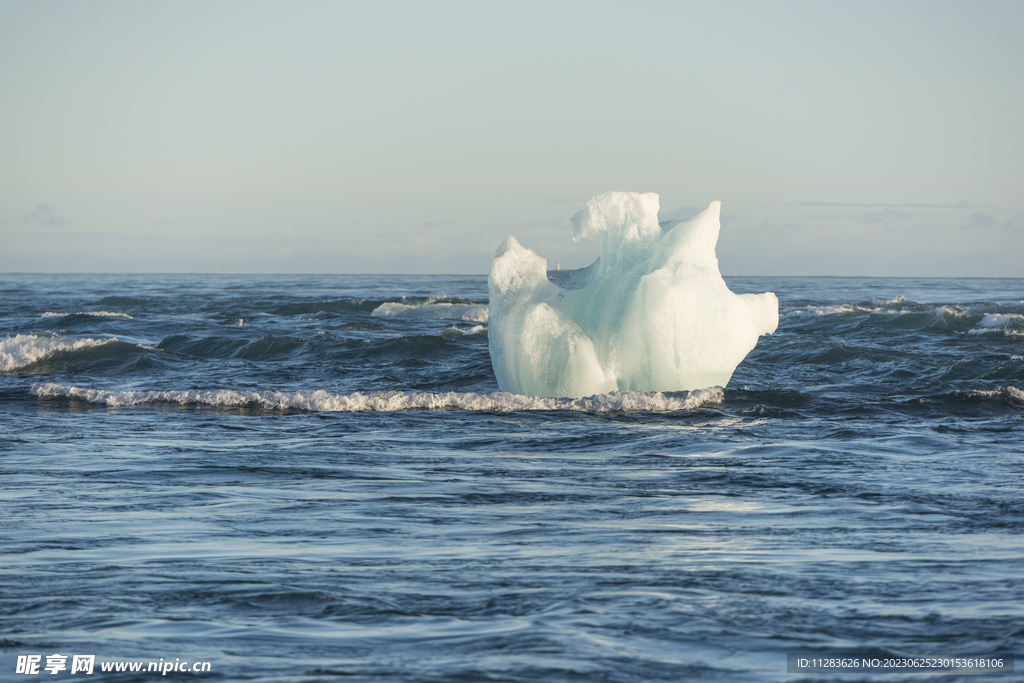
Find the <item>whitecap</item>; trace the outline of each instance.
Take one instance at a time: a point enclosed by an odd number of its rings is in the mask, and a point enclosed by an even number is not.
[[[697,409],[722,403],[724,392],[721,386],[670,395],[659,392],[617,392],[574,399],[560,398],[536,398],[502,392],[484,394],[453,392],[357,392],[346,394],[331,394],[322,390],[292,392],[219,390],[111,391],[83,388],[52,383],[34,384],[31,391],[38,397],[68,397],[110,407],[124,407],[151,404],[166,404],[222,407],[238,407],[271,410],[299,410],[317,412],[380,412],[421,410],[502,412],[563,410],[590,413],[669,412]]]
[[[933,312],[937,315],[944,316],[950,316],[958,318],[970,315],[970,312],[958,306],[949,305],[938,306]]]
[[[998,329],[978,329],[976,328],[968,331],[968,334],[976,335],[983,334],[994,334],[1014,338],[1024,338],[1024,331],[1020,330]]]
[[[397,302],[385,302],[377,307],[371,312],[371,316],[378,317],[385,317],[397,315],[417,308],[417,305],[404,304]]]
[[[79,311],[75,315],[86,315],[96,317],[125,319],[130,320],[134,319],[132,316],[125,313],[119,312],[100,310],[102,311]],[[39,316],[45,318],[52,317],[63,317],[70,314],[64,312],[45,311]]]
[[[897,304],[914,303],[910,301],[904,296],[900,295],[893,298],[874,297],[869,301],[876,306],[889,306]]]
[[[56,336],[40,336],[32,334],[19,334],[14,337],[8,337],[4,340],[0,340],[0,371],[8,372],[31,365],[57,352],[76,351],[82,349],[100,346],[119,341],[115,338],[108,338],[96,339],[92,338],[72,339]]]
[[[990,328],[997,327],[1007,327],[1016,323],[1017,324],[1024,326],[1024,315],[1018,314],[985,314],[977,326]]]
[[[874,315],[882,315],[896,317],[911,315],[931,314],[934,318],[933,323],[943,320],[947,317],[956,318],[961,318],[965,316],[970,315],[969,311],[953,305],[940,305],[930,309],[921,304],[918,309],[898,308],[872,308],[874,309],[859,308]]]
[[[98,317],[118,318],[130,320],[134,318],[126,313],[109,311],[87,311],[83,314]]]
[[[1011,337],[1024,337],[1024,315],[1018,314],[996,314],[986,313],[978,323],[975,328],[970,330],[968,334],[991,334],[989,333],[1001,334]]]
[[[446,329],[439,333],[439,336],[446,338],[455,338],[467,335],[486,335],[487,329],[486,325],[476,325],[468,329],[463,329],[453,326]]]
[[[989,398],[1007,397],[1018,402],[1024,403],[1024,390],[1013,386],[1005,386],[990,390],[972,390],[965,393],[969,396],[975,396]]]
[[[372,317],[403,317],[448,320],[461,320],[484,323],[488,322],[488,306],[484,304],[468,304],[440,303],[430,301],[419,305],[405,304],[398,302],[385,302],[371,312]]]
[[[782,317],[785,318],[811,318],[832,315],[852,313],[858,310],[853,306],[849,304],[839,304],[841,305],[821,306],[808,306],[804,308],[787,311]]]

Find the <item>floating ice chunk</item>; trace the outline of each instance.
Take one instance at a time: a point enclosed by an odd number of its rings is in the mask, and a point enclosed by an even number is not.
[[[726,385],[740,362],[754,347],[760,335],[774,332],[778,324],[778,300],[773,293],[736,295],[729,290],[721,276],[715,252],[719,231],[720,202],[712,202],[708,209],[687,220],[658,223],[659,198],[653,193],[610,192],[595,197],[571,219],[575,240],[586,238],[597,242],[601,256],[589,267],[572,275],[575,288],[563,289],[547,279],[547,261],[509,237],[497,249],[490,271],[489,348],[499,387],[504,391],[540,397],[578,397],[617,391],[679,391]]]

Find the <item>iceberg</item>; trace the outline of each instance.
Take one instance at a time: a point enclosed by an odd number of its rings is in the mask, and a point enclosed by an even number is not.
[[[594,197],[571,220],[574,240],[590,239],[597,243],[601,254],[590,267],[572,272],[564,288],[547,279],[547,261],[510,236],[496,249],[489,276],[489,351],[500,390],[535,397],[581,397],[618,391],[683,391],[726,386],[736,368],[756,344],[760,335],[774,333],[778,324],[778,300],[774,293],[738,295],[729,290],[721,276],[715,251],[720,229],[720,201],[712,202],[707,209],[687,220],[658,223],[659,197],[654,193],[610,192]]]

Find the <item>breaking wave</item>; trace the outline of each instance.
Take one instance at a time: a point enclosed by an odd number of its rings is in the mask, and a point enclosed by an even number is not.
[[[853,313],[857,311],[855,307],[849,304],[839,304],[841,305],[819,306],[810,306],[785,312],[780,317],[785,319],[802,318],[814,318],[832,315]]]
[[[32,334],[19,334],[14,337],[8,337],[4,340],[0,340],[0,372],[8,372],[27,367],[57,353],[64,352],[72,352],[94,348],[118,342],[117,338],[92,338],[72,339],[56,336],[40,336]]]
[[[1011,386],[1006,386],[991,390],[975,390],[967,393],[986,398],[1009,398],[1024,405],[1024,390]]]
[[[476,325],[468,329],[462,329],[455,326],[450,327],[440,332],[438,336],[449,338],[456,338],[467,335],[487,335],[487,327],[483,325]]]
[[[65,397],[111,407],[123,407],[158,404],[245,408],[277,411],[348,412],[444,411],[512,412],[521,411],[551,411],[562,410],[593,413],[670,412],[698,409],[722,403],[724,391],[719,387],[674,394],[630,392],[618,392],[575,399],[537,398],[499,392],[485,394],[450,392],[443,393],[386,391],[331,394],[323,390],[294,392],[217,390],[201,391],[112,391],[89,389],[52,383],[33,384],[31,391],[38,397]]]
[[[1011,412],[1018,412],[1024,411],[1024,391],[1014,386],[1001,386],[991,389],[957,390],[933,397],[932,400],[952,413],[957,414],[1005,414],[1008,408]]]
[[[790,319],[811,318],[817,318],[827,316],[857,314],[862,315],[896,317],[911,315],[929,314],[938,318],[949,318],[954,319],[971,315],[971,313],[957,306],[947,305],[925,305],[919,304],[897,307],[891,307],[866,304],[851,304],[846,303],[834,305],[814,305],[788,310],[781,317]],[[891,303],[907,304],[906,300],[885,300]],[[871,304],[877,303],[873,299]]]
[[[819,321],[823,324],[830,320],[841,324],[882,325],[898,329],[928,329],[949,330],[959,333],[1004,335],[1008,337],[1024,338],[1024,315],[1020,306],[1005,306],[989,302],[978,302],[970,304],[926,304],[909,301],[903,297],[889,299],[873,299],[860,303],[844,303],[832,305],[813,305],[791,308],[779,316],[793,324],[805,326]]]
[[[460,303],[445,303],[430,301],[423,304],[408,304],[397,302],[385,302],[371,312],[372,317],[403,317],[427,319],[460,320],[484,323],[488,322],[488,306],[484,304]]]
[[[46,311],[39,316],[45,318],[54,317],[64,317],[70,315],[81,315],[108,318],[115,318],[131,320],[135,318],[125,313],[102,310],[100,311],[81,311],[71,314],[64,312],[60,312]]]
[[[1024,315],[1014,313],[1006,314],[990,314],[986,313],[974,328],[969,331],[970,334],[1002,334],[1009,337],[1017,337],[1024,338]]]

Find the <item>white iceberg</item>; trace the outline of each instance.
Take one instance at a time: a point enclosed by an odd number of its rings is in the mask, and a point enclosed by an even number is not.
[[[580,397],[617,391],[684,391],[726,385],[738,365],[755,346],[760,335],[774,332],[778,324],[778,300],[774,293],[736,295],[728,289],[719,271],[715,250],[719,232],[720,202],[712,202],[706,210],[685,221],[658,222],[659,197],[653,193],[608,192],[593,198],[572,220],[574,240],[591,239],[600,247],[600,256],[590,267],[571,273],[571,283],[564,289],[547,279],[547,261],[509,237],[496,250],[489,277],[489,350],[499,387],[503,391],[538,397]]]

